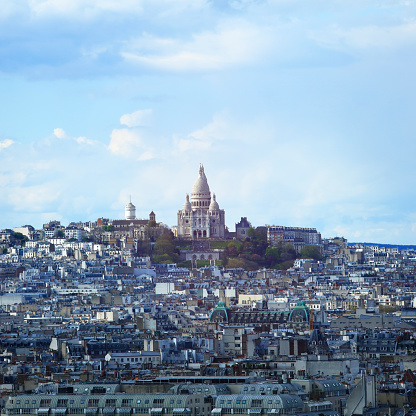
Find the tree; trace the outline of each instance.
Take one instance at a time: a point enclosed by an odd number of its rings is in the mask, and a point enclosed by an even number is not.
[[[302,249],[300,253],[301,258],[318,260],[322,260],[322,257],[321,252],[318,246],[312,245],[307,245],[302,248]]]
[[[148,227],[151,228],[153,228],[157,226],[157,224],[155,220],[150,220],[148,223]]]
[[[173,259],[169,255],[165,253],[166,254],[156,255],[153,258],[153,262],[157,264],[165,264],[174,263]]]
[[[58,230],[56,234],[56,237],[61,238],[65,237],[64,231],[62,230]]]
[[[175,246],[174,241],[173,233],[169,230],[165,230],[157,239],[154,248],[155,255],[154,260],[159,258],[159,256],[167,255],[171,261],[168,262],[177,262],[179,255],[178,251]],[[168,260],[165,256],[163,260]]]
[[[17,244],[23,247],[28,239],[28,237],[19,232],[14,232],[13,235],[13,237],[16,243]]]
[[[296,251],[291,243],[287,243],[282,246],[281,256],[280,258],[281,262],[285,262],[289,261],[297,259],[296,258]]]
[[[228,260],[227,267],[230,268],[242,268],[246,270],[253,270],[253,271],[258,269],[258,264],[252,261],[242,258],[229,258]]]

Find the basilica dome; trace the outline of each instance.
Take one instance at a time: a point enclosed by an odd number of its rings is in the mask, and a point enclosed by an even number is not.
[[[200,165],[199,171],[199,175],[197,179],[194,183],[192,188],[191,197],[202,198],[210,198],[210,191],[206,176],[205,175],[203,165]]]

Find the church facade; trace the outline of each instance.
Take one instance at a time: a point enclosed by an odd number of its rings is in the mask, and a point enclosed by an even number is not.
[[[223,239],[225,236],[225,211],[220,209],[214,193],[211,199],[211,193],[204,170],[203,164],[199,166],[199,175],[192,188],[191,197],[187,194],[185,202],[182,209],[178,211],[177,237],[187,239],[195,239],[212,238]]]

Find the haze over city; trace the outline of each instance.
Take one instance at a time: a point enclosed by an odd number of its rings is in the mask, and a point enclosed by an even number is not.
[[[62,222],[95,220],[100,217],[123,218],[124,206],[131,199],[139,217],[147,217],[152,209],[159,220],[172,227],[198,172],[199,164],[203,162],[211,189],[226,212],[226,224],[232,229],[243,215],[254,225],[274,224],[317,228],[324,237],[343,236],[349,240],[399,244],[415,244],[416,217],[413,179],[415,175],[415,80],[416,10],[415,1],[277,1],[129,0],[123,1],[3,0],[0,12],[0,112],[0,228],[30,224],[37,227],[53,218]]]

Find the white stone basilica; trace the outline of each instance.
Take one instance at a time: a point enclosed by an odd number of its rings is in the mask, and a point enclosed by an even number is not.
[[[199,171],[199,175],[192,188],[190,201],[188,193],[182,209],[178,211],[178,216],[177,237],[182,238],[198,239],[201,238],[214,238],[223,239],[225,235],[225,211],[220,209],[214,193],[211,201],[211,193],[204,170],[203,165],[200,165]]]

